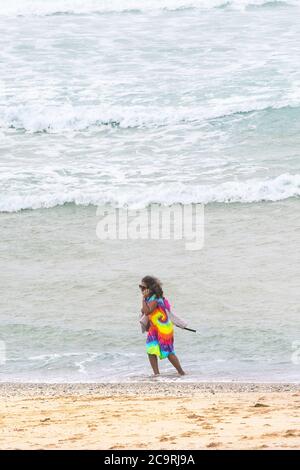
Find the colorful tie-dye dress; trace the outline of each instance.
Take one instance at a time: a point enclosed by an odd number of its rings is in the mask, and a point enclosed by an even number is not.
[[[147,304],[148,303],[155,300],[158,304],[156,309],[149,315],[150,325],[148,332],[146,343],[147,354],[155,355],[162,359],[166,358],[171,353],[175,354],[174,347],[173,324],[169,318],[168,314],[168,310],[170,310],[170,306],[167,300],[168,299],[158,298],[154,295],[146,299]]]

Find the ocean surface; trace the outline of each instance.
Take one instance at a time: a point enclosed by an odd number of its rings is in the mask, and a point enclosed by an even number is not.
[[[150,372],[137,319],[140,307],[138,284],[144,274],[154,274],[162,279],[166,294],[177,313],[186,318],[198,334],[176,329],[175,348],[188,374],[183,380],[300,381],[300,214],[299,210],[300,182],[300,1],[224,0],[13,0],[0,3],[0,297],[0,381],[94,381],[147,380]],[[195,252],[187,251],[182,240],[99,240],[96,235],[97,222],[96,206],[144,209],[154,202],[160,205],[205,203],[205,240],[203,249]],[[170,365],[162,362],[162,380],[177,380]]]

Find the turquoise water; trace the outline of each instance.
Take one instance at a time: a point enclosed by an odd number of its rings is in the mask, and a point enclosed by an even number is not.
[[[0,339],[6,350],[6,361],[0,365],[0,380],[45,381],[95,381],[144,380],[150,372],[137,320],[140,304],[137,285],[143,274],[152,273],[161,277],[174,308],[200,331],[197,335],[176,330],[176,348],[189,374],[184,380],[219,380],[298,381],[299,305],[300,89],[300,36],[298,24],[300,9],[299,1],[222,0],[85,0],[14,0],[0,5],[1,48],[0,53]],[[96,204],[142,209],[152,203],[205,203],[205,246],[198,252],[187,252],[182,241],[100,241],[96,236]],[[163,369],[169,377],[171,369],[163,363]]]
[[[299,229],[300,223],[297,199],[275,203],[216,205],[207,206],[205,212],[205,245],[200,251],[187,251],[183,240],[99,240],[96,235],[98,218],[94,207],[85,208],[72,205],[52,209],[0,215],[1,235],[0,311],[1,315],[0,338],[6,342],[7,362],[1,366],[1,380],[42,381],[96,381],[145,380],[151,375],[145,351],[145,336],[141,334],[138,322],[140,306],[139,281],[145,273],[159,274],[164,284],[165,293],[177,313],[188,321],[189,326],[198,330],[197,334],[175,329],[175,348],[188,374],[184,380],[299,381],[299,340],[300,336],[299,315]],[[162,380],[169,379],[173,372],[166,360],[161,363]]]

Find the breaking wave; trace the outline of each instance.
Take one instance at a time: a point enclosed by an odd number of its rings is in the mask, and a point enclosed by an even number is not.
[[[126,107],[80,106],[64,105],[58,106],[22,105],[0,109],[0,128],[8,129],[10,128],[33,133],[40,132],[56,133],[63,131],[82,131],[94,127],[104,126],[126,128],[153,128],[163,126],[197,122],[239,115],[246,115],[257,112],[296,109],[298,103],[294,102],[290,104],[280,103],[268,106],[268,103],[255,101],[243,104],[239,102],[212,101],[210,106],[206,105],[198,108],[180,107],[158,107],[136,106]]]
[[[182,183],[177,183],[173,186],[164,184],[157,185],[155,193],[152,187],[145,187],[141,191],[141,187],[113,188],[100,190],[96,182],[90,183],[87,189],[76,187],[70,189],[70,185],[60,192],[51,191],[50,186],[48,191],[43,190],[25,195],[15,195],[3,194],[0,200],[0,212],[14,212],[26,209],[33,209],[50,208],[66,204],[87,205],[101,205],[110,204],[117,207],[144,208],[153,203],[169,206],[173,204],[210,203],[249,203],[269,201],[277,201],[300,196],[300,174],[292,174],[286,173],[274,178],[262,180],[252,179],[244,181],[230,181],[219,184],[201,185],[190,185]]]
[[[172,11],[188,9],[201,9],[224,8],[242,9],[262,7],[268,7],[268,8],[297,5],[295,0],[284,1],[280,0],[267,1],[265,0],[233,0],[229,1],[223,0],[123,0],[48,0],[13,0],[9,2],[1,2],[0,9],[0,16],[41,16],[63,14],[79,14],[137,12],[168,11]]]

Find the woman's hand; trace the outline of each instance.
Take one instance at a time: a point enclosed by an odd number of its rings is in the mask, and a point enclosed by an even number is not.
[[[150,293],[149,289],[144,289],[142,292],[143,297],[145,298],[149,297]]]

